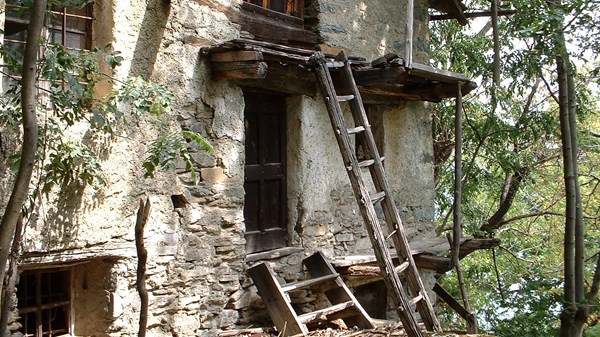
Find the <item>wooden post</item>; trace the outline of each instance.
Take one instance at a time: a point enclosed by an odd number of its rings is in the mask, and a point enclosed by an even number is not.
[[[498,8],[498,0],[491,0],[491,17],[492,21],[493,43],[493,48],[494,52],[493,61],[493,82],[496,87],[500,85],[500,47],[499,36],[498,15],[499,17]]]
[[[471,309],[469,304],[465,281],[460,264],[460,243],[462,235],[462,214],[461,210],[462,192],[462,117],[463,111],[462,92],[463,82],[458,82],[456,102],[455,131],[455,171],[453,215],[453,237],[451,241],[451,248],[453,265],[456,270],[464,307],[469,314],[465,317],[467,324],[467,333],[476,334],[478,330],[475,316],[471,313]]]
[[[410,0],[407,2],[406,21],[406,29],[405,33],[406,37],[405,54],[405,67],[410,69],[412,66],[413,42],[414,17],[414,0]]]
[[[148,292],[146,288],[146,273],[147,251],[144,244],[144,228],[148,220],[151,206],[149,198],[148,196],[146,200],[140,199],[140,207],[137,214],[135,229],[135,240],[138,259],[136,287],[140,297],[140,313],[138,337],[145,337],[146,333],[148,316],[148,307],[149,305]]]

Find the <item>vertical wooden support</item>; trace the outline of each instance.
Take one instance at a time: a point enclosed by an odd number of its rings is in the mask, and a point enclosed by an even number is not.
[[[455,163],[453,218],[453,236],[451,244],[452,260],[456,271],[465,310],[470,314],[465,317],[467,324],[467,333],[476,334],[478,329],[475,316],[471,312],[464,278],[460,264],[460,239],[462,236],[462,213],[461,209],[462,193],[462,117],[463,113],[462,90],[463,83],[459,82],[457,88],[455,126]]]
[[[493,82],[496,87],[500,85],[500,46],[499,37],[498,14],[498,0],[491,0],[491,17],[492,21],[493,43],[493,48],[494,52],[493,59]]]
[[[405,46],[405,68],[412,68],[413,48],[413,41],[414,19],[414,0],[410,0],[407,2],[406,21],[406,28],[405,33],[406,37]]]

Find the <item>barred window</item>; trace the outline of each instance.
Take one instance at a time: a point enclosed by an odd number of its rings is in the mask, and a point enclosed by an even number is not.
[[[26,337],[58,336],[70,333],[70,309],[71,305],[70,282],[70,273],[68,269],[57,269],[47,270],[38,270],[24,271],[20,276],[20,280],[17,287],[18,309],[20,317],[20,322],[22,326],[20,332]]]
[[[92,39],[92,10],[93,6],[91,3],[81,8],[73,7],[54,7],[48,12],[46,25],[43,33],[48,42],[55,44],[61,44],[71,50],[87,50],[91,49]],[[30,15],[27,8],[19,4],[18,0],[9,0],[6,4],[5,34],[4,37],[5,44],[12,49],[22,51],[25,45],[28,23],[29,25]]]

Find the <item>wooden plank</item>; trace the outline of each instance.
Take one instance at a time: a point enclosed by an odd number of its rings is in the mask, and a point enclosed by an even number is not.
[[[433,288],[433,291],[445,302],[464,319],[466,319],[472,314],[463,307],[461,303],[457,300],[449,293],[438,283],[436,283]]]
[[[354,70],[354,78],[357,85],[365,87],[382,85],[387,84],[398,84],[403,82],[408,78],[408,74],[407,70],[403,67],[391,67],[389,68],[374,68],[360,69]]]
[[[300,322],[306,324],[312,323],[320,321],[324,321],[329,320],[327,316],[346,310],[350,308],[355,307],[355,303],[352,301],[346,301],[332,306],[305,314],[298,316]]]
[[[297,334],[304,334],[309,332],[305,325],[300,323],[296,314],[290,303],[285,299],[278,281],[277,281],[271,268],[267,263],[260,263],[249,268],[248,271],[258,290],[261,297],[265,303],[266,308],[278,331],[283,336],[289,336]]]
[[[321,277],[300,281],[286,284],[281,286],[283,292],[287,292],[295,290],[302,289],[310,288],[318,284],[338,278],[340,276],[337,272],[336,274],[326,275]]]
[[[241,50],[232,51],[220,52],[212,53],[210,57],[211,62],[223,62],[246,61],[263,61],[263,54],[259,51]]]
[[[413,63],[408,71],[409,74],[414,75],[430,80],[436,80],[441,82],[450,83],[465,82],[469,82],[469,79],[462,74],[452,72],[417,63]]]
[[[212,73],[213,79],[218,80],[247,79],[262,79],[266,77],[268,68],[267,63],[263,62],[220,62],[212,64]]]
[[[274,43],[314,49],[317,44],[317,35],[313,32],[291,24],[286,20],[280,20],[272,16],[257,15],[251,12],[245,11],[240,11],[239,21],[242,31],[247,31],[257,39]]]

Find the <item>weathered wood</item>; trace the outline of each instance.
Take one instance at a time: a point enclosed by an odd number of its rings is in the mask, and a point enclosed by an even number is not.
[[[300,324],[298,317],[291,305],[284,297],[280,286],[270,266],[266,263],[260,263],[249,268],[248,271],[258,290],[259,294],[265,303],[266,308],[278,331],[283,336],[289,336],[297,334],[304,334],[308,333],[308,329],[304,324]]]
[[[434,80],[449,83],[455,84],[460,81],[463,82],[468,82],[469,80],[462,74],[452,72],[417,63],[413,63],[409,72],[411,75],[415,75],[429,80]]]
[[[353,294],[345,284],[339,275],[329,261],[324,256],[321,251],[316,253],[303,260],[303,262],[312,277],[318,278],[331,275],[338,275],[338,276],[335,280],[337,287],[324,292],[326,296],[332,305],[336,305],[349,302],[353,304],[353,310],[355,313],[350,315],[344,319],[345,323],[349,326],[356,326],[360,328],[372,328],[373,326],[369,316],[359,304],[358,306],[358,301]]]
[[[447,13],[457,20],[463,26],[469,22],[465,16],[464,11],[468,8],[459,0],[429,0],[429,6],[441,12]]]
[[[238,50],[234,51],[230,51],[215,53],[211,54],[210,58],[212,62],[223,62],[246,61],[263,61],[263,56],[260,51],[246,50]]]
[[[313,97],[316,93],[316,83],[313,78],[307,70],[299,67],[283,65],[279,63],[270,63],[266,76],[262,79],[245,79],[237,80],[237,82],[240,86],[284,93],[292,95],[304,95]]]
[[[262,7],[243,2],[242,7],[254,7],[253,11],[244,10],[240,11],[239,22],[242,30],[251,33],[256,39],[275,43],[314,49],[317,43],[317,36],[314,32],[303,29],[303,20],[298,21],[298,18],[279,13],[272,11],[268,11],[266,15],[262,12],[266,11]],[[297,24],[302,21],[301,25]]]
[[[212,66],[213,74],[212,72],[213,79],[218,80],[245,79],[261,79],[266,78],[268,67],[266,62],[220,62],[218,63],[213,63]]]
[[[324,321],[328,320],[328,316],[346,310],[355,306],[355,303],[352,301],[345,301],[347,302],[340,303],[327,308],[322,309],[305,314],[299,316],[299,321],[306,324],[309,323],[314,323],[320,321]]]
[[[282,292],[288,292],[300,289],[312,288],[311,287],[326,281],[334,280],[340,276],[337,272],[336,273],[306,280],[290,283],[281,286]]]
[[[294,247],[286,247],[263,252],[248,254],[246,257],[246,261],[247,263],[263,260],[278,258],[289,255],[301,252],[305,249],[302,248]]]
[[[241,9],[251,13],[251,15],[258,15],[272,18],[276,20],[282,21],[291,26],[299,28],[304,28],[304,22],[302,18],[293,16],[278,12],[247,2],[243,2],[241,5]]]
[[[408,298],[398,276],[394,271],[394,265],[387,245],[386,238],[376,212],[372,204],[364,201],[372,199],[361,174],[357,158],[349,136],[341,107],[335,98],[338,94],[326,64],[322,55],[314,55],[313,60],[319,85],[323,94],[332,125],[345,165],[352,168],[347,171],[370,239],[381,270],[384,275],[383,279],[392,296],[397,312],[409,335],[417,337],[423,336],[423,332],[418,328],[415,316],[409,310]],[[389,232],[398,233],[392,236],[399,255],[408,260],[412,267],[407,276],[409,287],[417,293],[423,286],[415,266],[397,210],[387,191],[388,190],[382,163],[368,122],[360,94],[356,85],[350,66],[347,61],[342,71],[342,81],[352,92],[355,97],[350,103],[355,126],[363,126],[366,130],[360,134],[364,143],[366,143],[371,157],[375,162],[370,171],[377,190],[388,195],[382,202]],[[439,323],[433,313],[433,309],[429,301],[419,301],[418,308],[422,318],[426,323],[428,329],[440,331]],[[346,61],[345,55],[341,51],[336,60],[341,61]],[[426,310],[423,305],[427,306]]]
[[[148,253],[145,247],[144,238],[144,229],[148,221],[151,205],[149,197],[147,197],[145,201],[141,198],[140,205],[137,215],[135,227],[134,229],[137,255],[138,259],[136,274],[136,288],[140,297],[140,309],[138,337],[146,337],[148,316],[149,300],[149,296],[146,287],[146,266]]]
[[[405,39],[405,53],[404,58],[406,67],[411,68],[413,60],[413,41],[414,19],[414,0],[408,0],[407,3],[406,16]]]
[[[489,11],[479,11],[477,12],[465,12],[464,14],[466,18],[491,17],[493,12]],[[452,19],[456,18],[454,16],[447,14],[443,14],[439,15],[430,15],[430,21],[435,21]],[[516,14],[518,12],[515,10],[498,10],[498,16],[508,16]]]

